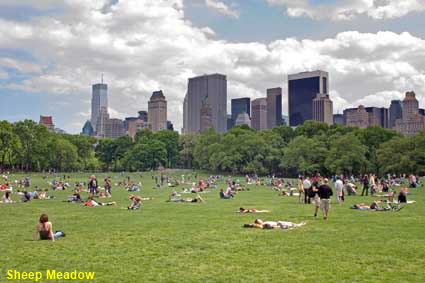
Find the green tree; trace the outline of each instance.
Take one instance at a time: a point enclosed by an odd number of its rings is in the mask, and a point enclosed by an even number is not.
[[[154,139],[158,140],[165,144],[167,152],[167,155],[166,166],[170,168],[175,167],[179,158],[179,136],[178,132],[174,131],[167,130],[163,130],[163,131],[156,132],[154,135]]]

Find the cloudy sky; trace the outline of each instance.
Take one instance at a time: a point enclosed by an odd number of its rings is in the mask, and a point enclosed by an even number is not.
[[[99,82],[102,72],[109,87],[109,103],[111,116],[121,118],[136,115],[138,110],[146,110],[149,97],[154,90],[162,89],[168,101],[168,116],[178,130],[182,125],[182,104],[189,77],[217,72],[226,74],[228,79],[228,98],[247,97],[255,98],[264,96],[267,88],[279,86],[284,89],[283,110],[287,113],[287,74],[318,69],[330,72],[330,86],[335,112],[341,112],[344,108],[364,104],[370,106],[388,106],[391,99],[402,98],[404,91],[415,90],[421,106],[425,106],[425,0],[62,0],[0,0],[0,96],[1,102],[0,119],[16,121],[28,118],[38,121],[40,115],[53,115],[55,124],[71,133],[78,133],[90,114],[91,84]]]

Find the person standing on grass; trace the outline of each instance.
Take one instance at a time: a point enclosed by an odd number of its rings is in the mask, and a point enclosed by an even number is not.
[[[104,180],[105,184],[104,183],[105,193],[107,193],[111,196],[112,183],[111,182],[109,178],[110,177],[106,177]]]
[[[304,197],[304,202],[305,204],[310,203],[310,198],[309,196],[311,187],[311,183],[309,177],[305,177],[304,182],[303,180]]]
[[[328,179],[325,178],[322,185],[319,186],[317,194],[320,199],[320,206],[322,210],[323,214],[325,220],[327,220],[330,208],[330,203],[331,199],[330,199],[333,194],[332,190],[328,184]]]
[[[344,186],[343,182],[339,176],[336,179],[335,183],[336,199],[338,204],[341,204],[343,201],[343,190]]]
[[[361,196],[365,195],[368,196],[369,186],[369,182],[368,175],[364,175],[363,180],[362,178],[363,188]]]
[[[303,203],[305,201],[302,199],[306,198],[304,196],[304,184],[303,186],[304,179],[301,175],[298,180],[298,187],[299,199],[299,203]]]
[[[93,195],[95,195],[97,192],[98,186],[96,177],[93,175],[89,177],[91,178],[90,179],[88,185],[89,193]]]

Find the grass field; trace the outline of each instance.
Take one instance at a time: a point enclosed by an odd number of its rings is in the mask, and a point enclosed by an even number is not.
[[[417,200],[417,204],[410,204],[398,212],[390,211],[385,212],[357,211],[347,208],[352,204],[361,202],[372,203],[373,197],[347,196],[344,206],[336,206],[334,197],[329,220],[313,219],[313,205],[298,204],[298,197],[281,197],[269,187],[250,186],[251,191],[238,193],[235,199],[219,200],[217,189],[202,195],[206,203],[169,203],[165,202],[173,188],[154,190],[151,173],[144,173],[142,180],[139,174],[130,174],[133,180],[143,182],[142,191],[136,194],[155,199],[143,202],[141,211],[130,211],[120,208],[128,206],[128,192],[114,185],[112,201],[116,201],[119,205],[108,207],[84,207],[79,204],[62,202],[72,193],[68,191],[50,191],[57,198],[50,200],[34,200],[28,203],[0,204],[1,227],[0,232],[0,282],[35,282],[31,280],[7,280],[7,270],[31,272],[53,270],[64,272],[78,271],[95,272],[94,280],[79,280],[83,282],[322,282],[425,282],[425,187],[409,190],[413,193],[408,199]],[[63,230],[67,236],[56,241],[33,241],[34,230],[40,213],[48,213],[54,230]],[[255,218],[296,222],[307,221],[307,226],[293,230],[268,230],[246,229],[240,227],[245,223],[252,223]],[[236,214],[240,206],[248,208],[267,209],[273,212],[261,214]],[[32,174],[32,186],[48,187],[41,176]],[[71,181],[86,181],[89,174],[71,174]],[[118,174],[111,173],[113,184],[124,178]],[[77,280],[42,280],[38,282],[64,282]],[[98,180],[104,179],[105,174],[98,174]],[[12,180],[23,176],[11,175]]]

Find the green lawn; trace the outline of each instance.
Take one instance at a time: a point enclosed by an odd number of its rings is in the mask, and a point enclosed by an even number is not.
[[[172,188],[154,190],[151,173],[144,173],[142,180],[138,174],[131,174],[132,179],[143,182],[143,190],[137,194],[155,199],[143,202],[141,211],[128,211],[121,208],[129,204],[127,197],[129,193],[122,188],[114,186],[112,200],[119,204],[115,207],[84,207],[79,204],[62,202],[71,193],[67,191],[49,192],[57,198],[50,200],[35,200],[29,203],[0,204],[1,225],[0,234],[0,282],[33,282],[33,280],[7,280],[7,270],[31,272],[53,270],[64,272],[79,271],[95,271],[95,280],[80,280],[80,282],[321,282],[424,282],[425,278],[425,187],[410,190],[412,194],[409,199],[418,201],[397,212],[354,211],[347,207],[360,202],[371,203],[374,197],[347,196],[345,205],[337,206],[333,200],[329,221],[312,218],[314,206],[298,204],[298,197],[281,197],[269,187],[250,186],[251,191],[238,193],[235,199],[219,200],[217,189],[202,195],[207,203],[165,203]],[[53,242],[47,241],[33,241],[34,228],[41,213],[48,213],[54,230],[60,229],[67,233],[66,237]],[[247,229],[240,227],[245,223],[252,223],[255,218],[267,220],[307,221],[307,226],[293,230],[267,230]],[[267,209],[273,212],[256,215],[235,213],[240,206],[248,208]],[[32,187],[37,185],[46,189],[46,180],[32,174]],[[73,174],[71,181],[86,180],[89,174]],[[111,173],[114,183],[124,178],[118,174]],[[66,282],[71,280],[44,280],[40,282]],[[11,180],[23,176],[12,175]],[[104,174],[99,174],[98,179],[103,179]]]

